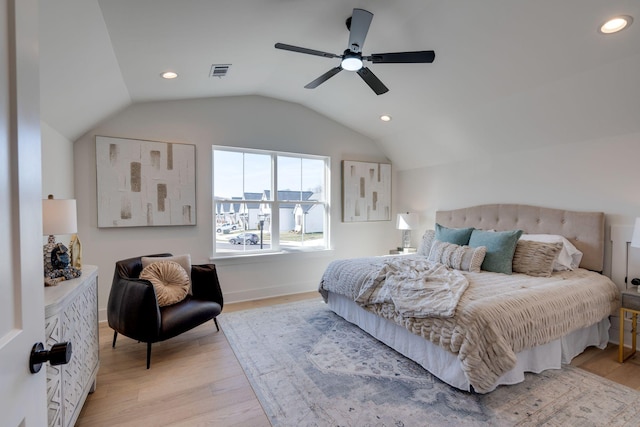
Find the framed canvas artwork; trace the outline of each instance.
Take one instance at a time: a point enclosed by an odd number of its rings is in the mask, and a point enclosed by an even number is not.
[[[391,220],[391,164],[350,161],[345,160],[342,165],[343,197],[342,203],[343,207],[343,222],[378,221]]]
[[[97,201],[98,215],[98,227],[174,226],[196,225],[195,145],[98,136],[96,136]]]

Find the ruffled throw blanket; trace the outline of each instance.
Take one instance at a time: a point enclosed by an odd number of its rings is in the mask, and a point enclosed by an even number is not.
[[[459,271],[450,270],[443,265],[430,262],[423,258],[412,258],[399,257],[386,260],[376,275],[371,275],[363,285],[355,301],[365,307],[377,304],[392,303],[396,311],[400,316],[417,318],[432,317],[451,317],[455,312],[456,307],[461,296],[468,286],[468,281]]]
[[[457,355],[465,375],[476,392],[485,393],[492,390],[500,377],[515,366],[518,352],[556,340],[570,332],[597,323],[619,309],[619,292],[615,284],[606,276],[582,269],[555,273],[550,278],[540,278],[517,274],[510,275],[486,272],[472,273],[456,271],[453,277],[454,285],[447,284],[450,290],[436,289],[422,301],[438,294],[449,293],[460,300],[441,304],[436,313],[422,317],[407,316],[412,310],[424,315],[434,308],[415,308],[410,305],[400,310],[396,309],[395,300],[404,302],[405,298],[400,290],[403,275],[415,280],[409,286],[408,294],[417,294],[422,298],[424,292],[411,290],[430,282],[403,270],[393,258],[420,259],[413,264],[425,272],[431,270],[424,257],[413,256],[397,257],[376,257],[334,261],[327,267],[320,285],[320,293],[326,298],[329,292],[341,294],[355,301],[359,299],[365,309],[394,322]],[[455,284],[457,273],[468,279],[468,287],[464,290],[465,285]],[[392,280],[387,290],[377,289],[384,286],[389,272]],[[453,316],[446,316],[451,307],[455,307]],[[438,268],[433,269],[437,276]]]

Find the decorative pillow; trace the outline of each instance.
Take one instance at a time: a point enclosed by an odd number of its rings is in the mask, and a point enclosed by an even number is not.
[[[435,230],[426,230],[422,237],[422,238],[417,251],[418,255],[429,256],[430,251],[433,243],[435,239]]]
[[[474,248],[467,246],[462,246],[446,242],[434,241],[429,254],[429,260],[443,264],[448,267],[459,270],[474,272],[479,272],[486,253],[486,247],[483,246]]]
[[[513,272],[526,274],[531,276],[542,277],[550,277],[552,273],[555,261],[563,246],[561,242],[553,243],[545,243],[521,239],[517,243],[512,265]]]
[[[474,228],[448,228],[436,223],[435,232],[435,239],[440,241],[457,244],[458,245],[469,245],[469,239]]]
[[[182,301],[187,295],[190,285],[189,277],[183,267],[179,264],[173,261],[160,261],[152,263],[143,269],[139,278],[150,281],[154,287],[159,306],[168,306]]]
[[[184,269],[187,274],[189,278],[189,282],[191,283],[191,261],[190,254],[184,254],[182,255],[178,255],[166,257],[141,257],[141,261],[143,269],[152,263],[160,261],[170,261],[177,262]],[[192,294],[191,284],[189,290],[189,294]]]
[[[473,230],[469,242],[469,246],[474,247],[486,246],[487,250],[484,260],[481,266],[482,270],[500,273],[512,274],[512,263],[514,254],[518,240],[522,234],[522,230],[500,231],[495,232],[479,230]]]
[[[164,261],[172,261],[176,262],[182,266],[187,273],[188,276],[191,277],[191,261],[190,254],[184,254],[180,255],[177,255],[165,257],[141,257],[141,261],[143,269],[153,262]]]
[[[559,235],[543,234],[523,234],[521,238],[523,240],[528,240],[549,243],[562,243],[563,246],[554,264],[553,270],[558,271],[573,270],[579,267],[583,254],[583,253],[576,248],[570,241],[563,236]]]

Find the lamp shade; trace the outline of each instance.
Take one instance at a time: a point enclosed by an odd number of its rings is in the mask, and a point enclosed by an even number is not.
[[[43,228],[43,235],[53,235],[72,234],[77,232],[77,224],[76,199],[53,199],[51,198],[42,200]]]
[[[418,224],[418,215],[414,213],[410,213],[406,213],[398,214],[397,217],[396,228],[400,230],[411,230],[416,228]]]
[[[633,247],[640,248],[640,218],[636,218],[635,224],[631,241],[631,246]]]

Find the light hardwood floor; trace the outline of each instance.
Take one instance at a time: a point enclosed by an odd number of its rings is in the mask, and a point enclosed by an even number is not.
[[[153,345],[151,364],[151,369],[145,369],[146,345],[119,335],[116,348],[111,347],[113,332],[105,323],[100,323],[100,368],[98,374],[96,391],[88,397],[76,425],[81,426],[242,426],[261,427],[270,424],[222,331],[216,332],[212,321],[173,339]],[[640,356],[636,355],[623,364],[617,363],[617,345],[610,345],[604,350],[589,348],[571,364],[624,385],[640,390]],[[224,312],[236,311],[313,298],[320,298],[317,291],[301,294],[248,302],[225,305]]]

